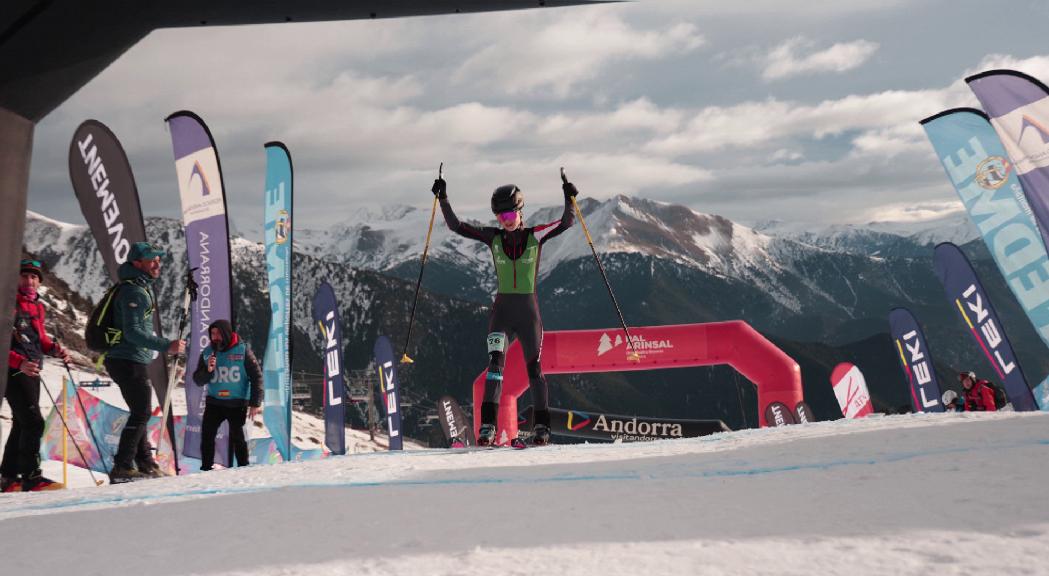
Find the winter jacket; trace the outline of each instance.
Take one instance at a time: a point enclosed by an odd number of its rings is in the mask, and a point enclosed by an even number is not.
[[[46,354],[59,357],[63,349],[49,338],[45,330],[45,307],[39,300],[38,296],[30,297],[18,292],[17,296],[11,345],[9,353],[9,367],[16,370],[20,369],[22,362],[28,359],[39,361]]]
[[[130,262],[126,262],[118,268],[118,276],[122,283],[114,300],[114,326],[122,331],[120,342],[108,351],[107,358],[120,359],[148,365],[154,359],[154,352],[164,352],[170,347],[170,341],[156,335],[154,331],[153,318],[155,311],[155,297],[152,287],[154,279],[144,272],[136,268]]]
[[[198,385],[207,387],[207,404],[231,407],[253,406],[258,408],[261,404],[263,392],[263,375],[257,359],[252,352],[233,330],[229,321],[219,320],[209,325],[209,333],[212,328],[218,328],[222,336],[222,343],[218,350],[212,345],[203,350],[196,369],[193,374],[193,380]],[[208,361],[213,355],[216,359],[216,366],[213,372],[208,371]]]
[[[966,411],[996,411],[996,406],[994,396],[994,392],[988,384],[987,380],[979,379],[969,389],[965,390],[965,407]]]

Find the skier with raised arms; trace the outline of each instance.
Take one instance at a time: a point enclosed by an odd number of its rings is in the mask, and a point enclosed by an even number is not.
[[[488,246],[492,254],[497,276],[497,290],[491,309],[487,342],[489,361],[481,410],[481,424],[477,441],[480,446],[492,445],[495,441],[498,406],[501,391],[506,350],[511,339],[516,337],[521,344],[535,407],[534,415],[533,444],[548,445],[550,438],[550,418],[548,389],[540,364],[543,330],[536,293],[539,261],[543,245],[573,225],[572,200],[578,193],[574,185],[566,181],[562,186],[565,202],[564,213],[559,221],[529,227],[525,226],[522,213],[524,202],[523,193],[517,186],[510,184],[496,188],[491,198],[491,210],[498,218],[499,227],[475,227],[458,219],[449,203],[445,179],[437,178],[431,190],[439,200],[447,226],[461,236],[481,242]],[[514,443],[524,447],[520,440],[513,438]]]

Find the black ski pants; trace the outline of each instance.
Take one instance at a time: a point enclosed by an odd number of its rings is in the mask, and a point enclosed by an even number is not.
[[[227,406],[219,405],[208,402],[205,406],[202,422],[201,441],[201,470],[206,471],[212,469],[214,463],[215,445],[216,438],[219,428],[224,421],[228,422],[230,444],[238,466],[247,466],[249,462],[248,448],[243,428],[247,418],[248,406]]]
[[[148,374],[148,365],[127,360],[106,358],[104,364],[112,380],[117,384],[126,403],[130,414],[121,434],[117,453],[114,458],[114,467],[131,468],[134,463],[144,464],[153,461],[152,448],[148,438],[147,429],[152,410],[152,389]]]
[[[536,413],[536,422],[549,425],[549,400],[547,383],[541,371],[540,361],[543,333],[543,327],[536,294],[498,294],[493,302],[489,325],[489,333],[500,332],[506,334],[507,348],[514,337],[519,340],[526,367]],[[505,353],[491,353],[482,406],[482,423],[495,424],[502,385],[502,374],[505,363]]]
[[[40,412],[39,401],[41,383],[39,377],[32,377],[9,368],[8,382],[5,395],[12,412],[13,422],[0,465],[0,476],[11,478],[20,475],[27,476],[36,471],[41,463],[39,455],[41,440],[46,424]]]

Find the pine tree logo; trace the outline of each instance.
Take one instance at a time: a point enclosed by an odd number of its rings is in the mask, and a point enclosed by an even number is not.
[[[604,354],[613,348],[613,345],[610,338],[607,333],[603,333],[600,338],[598,347],[597,351],[598,357]]]

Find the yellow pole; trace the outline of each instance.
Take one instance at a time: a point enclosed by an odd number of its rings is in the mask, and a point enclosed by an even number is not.
[[[68,433],[62,435],[62,439],[63,477],[63,487],[68,487]],[[66,403],[67,393],[66,385],[68,381],[65,375],[62,378],[62,407],[63,423],[68,422],[67,401]]]
[[[630,351],[627,356],[628,360],[635,362],[640,362],[640,356],[637,352],[631,337],[623,316],[595,247],[584,218],[574,196],[569,196],[572,205],[583,230],[588,243],[591,250],[600,273],[603,279],[613,304],[621,323],[626,339]],[[569,183],[563,167],[560,170],[563,183],[567,185]]]

